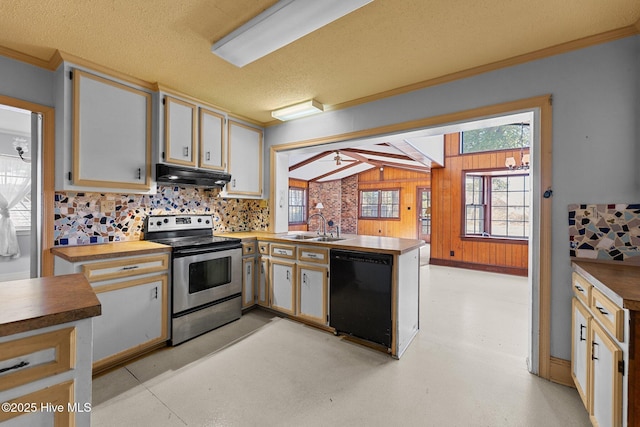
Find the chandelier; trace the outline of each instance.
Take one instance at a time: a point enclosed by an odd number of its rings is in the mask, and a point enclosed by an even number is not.
[[[520,123],[521,128],[519,141],[520,151],[520,161],[519,165],[514,157],[509,157],[505,159],[505,166],[510,170],[528,170],[530,166],[530,153],[524,153],[524,148],[523,131],[525,123]]]

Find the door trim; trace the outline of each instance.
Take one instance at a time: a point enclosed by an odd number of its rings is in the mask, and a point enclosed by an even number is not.
[[[448,125],[453,123],[473,120],[484,117],[503,115],[521,111],[533,111],[535,116],[539,116],[539,146],[532,154],[532,163],[539,172],[535,178],[535,187],[540,194],[534,195],[539,213],[539,223],[537,230],[538,242],[532,244],[530,239],[529,264],[529,276],[532,283],[531,318],[529,371],[543,378],[552,380],[550,373],[551,360],[550,351],[551,291],[551,222],[551,198],[542,198],[542,192],[552,187],[552,94],[540,96],[409,121],[356,131],[270,146],[270,200],[277,200],[276,189],[277,177],[276,168],[278,154],[284,151],[371,136],[401,132],[414,129]],[[277,220],[276,209],[271,209],[269,215],[269,230],[273,231]],[[532,271],[534,267],[538,267],[538,271]]]
[[[55,169],[55,123],[54,108],[2,95],[0,95],[0,104],[8,105],[14,107],[42,114],[43,118],[42,141],[42,167],[43,165],[42,177],[43,181],[42,186],[42,215],[43,223],[41,224],[42,236],[41,268],[40,277],[53,276],[54,271],[53,256],[49,250],[53,247],[54,225],[54,200],[55,194],[54,189]]]

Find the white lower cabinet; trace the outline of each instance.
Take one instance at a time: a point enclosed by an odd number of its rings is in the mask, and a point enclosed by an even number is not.
[[[24,426],[52,426],[56,427],[73,426],[89,426],[91,406],[91,363],[92,319],[88,318],[68,323],[2,337],[0,337],[0,401],[5,405],[0,413],[0,423],[3,427]]]
[[[572,346],[571,373],[578,392],[587,410],[590,411],[590,405],[588,397],[588,382],[589,362],[590,356],[588,343],[590,338],[591,316],[586,307],[577,298],[573,298],[572,303],[573,314],[572,317]]]
[[[95,373],[161,345],[169,339],[168,327],[169,323],[169,288],[168,279],[169,257],[167,253],[127,256],[75,261],[64,259],[58,255],[55,260],[55,274],[83,273],[92,286],[102,306],[102,314],[93,319],[94,340],[93,347],[93,372]],[[56,250],[61,254],[66,248]]]
[[[268,307],[270,306],[269,293],[269,259],[261,256],[258,260],[258,268],[257,291],[257,303],[262,306]]]
[[[247,308],[254,305],[254,297],[255,299],[254,290],[255,276],[254,272],[256,261],[254,256],[250,256],[242,258],[243,276],[242,301],[242,307]]]
[[[102,314],[94,323],[94,346],[93,350],[94,364],[94,370],[98,371],[119,361],[135,355],[140,349],[167,341],[167,292],[168,288],[167,275],[160,275],[141,279],[93,287],[102,305]]]
[[[295,315],[295,273],[296,267],[295,262],[285,261],[277,259],[272,259],[270,263],[271,267],[271,275],[270,279],[271,289],[271,304],[272,308],[291,315]]]
[[[297,288],[298,300],[298,304],[297,315],[307,320],[324,325],[328,323],[327,314],[327,286],[328,268],[324,266],[298,265],[298,284]]]
[[[623,369],[621,365],[623,359],[622,351],[595,320],[591,318],[591,379],[590,383],[591,393],[591,416],[593,424],[601,427],[622,425],[622,385]]]
[[[601,283],[574,272],[572,281],[574,296],[572,303],[572,345],[571,368],[572,377],[593,425],[599,427],[630,427],[627,421],[627,395],[625,383],[625,371],[629,362],[628,351],[628,335],[625,335],[625,325],[629,324],[628,312],[621,308],[621,302],[615,302],[616,296]]]

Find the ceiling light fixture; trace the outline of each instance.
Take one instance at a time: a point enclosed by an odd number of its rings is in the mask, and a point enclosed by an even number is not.
[[[369,3],[374,0],[281,0],[212,45],[211,51],[215,54],[238,67],[242,67],[332,22]]]
[[[312,99],[307,101],[272,111],[272,117],[282,121],[286,121],[317,114],[324,111],[324,105],[313,99]]]

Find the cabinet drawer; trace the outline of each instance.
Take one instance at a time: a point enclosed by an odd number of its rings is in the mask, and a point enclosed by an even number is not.
[[[603,325],[606,330],[620,342],[624,342],[624,311],[622,309],[596,288],[594,287],[591,293],[591,303],[590,308],[595,318]]]
[[[58,374],[74,368],[75,344],[75,328],[72,327],[0,343],[0,391],[5,390],[43,378]]]
[[[258,242],[258,250],[260,254],[265,255],[269,255],[269,244],[265,242]]]
[[[166,271],[169,265],[169,255],[166,254],[141,257],[120,259],[109,261],[86,264],[82,266],[82,272],[91,283],[112,279],[157,272]]]
[[[242,254],[244,255],[248,255],[255,254],[256,251],[254,242],[250,242],[252,243],[242,243]]]
[[[579,274],[573,271],[572,276],[572,283],[573,291],[576,297],[586,306],[590,306],[591,296],[591,291],[593,287],[588,281]]]
[[[275,256],[285,258],[296,259],[296,247],[291,245],[271,244],[270,248],[271,252],[271,256]]]
[[[299,248],[298,253],[298,260],[301,261],[318,263],[323,264],[327,264],[329,257],[329,253],[328,249],[314,248]]]
[[[17,425],[37,425],[72,426],[76,424],[75,413],[68,408],[76,403],[74,397],[74,381],[67,381],[65,382],[56,384],[16,398],[8,401],[9,407],[15,406],[17,411],[0,411],[0,423],[22,416],[26,419],[16,420]],[[60,406],[64,409],[60,411],[42,411],[41,408],[45,407],[54,408],[59,408]],[[83,406],[80,406],[80,409],[89,410]]]

